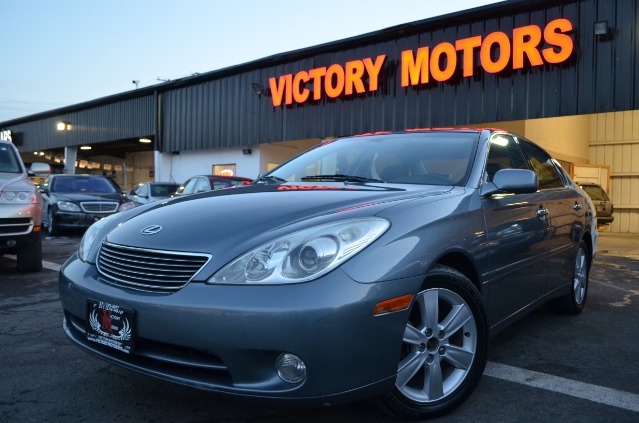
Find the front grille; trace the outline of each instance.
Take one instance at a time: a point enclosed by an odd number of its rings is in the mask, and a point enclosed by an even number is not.
[[[33,220],[30,218],[8,218],[4,219],[0,219],[0,235],[18,235],[30,233],[33,228]]]
[[[118,202],[108,202],[94,201],[92,202],[81,202],[80,205],[83,211],[87,213],[111,213],[115,212],[118,208],[119,204]]]
[[[210,259],[210,255],[181,252],[146,249],[123,246],[104,242],[101,247],[98,257],[97,266],[99,273],[111,283],[115,285],[138,290],[161,293],[169,293],[177,291],[186,285]]]

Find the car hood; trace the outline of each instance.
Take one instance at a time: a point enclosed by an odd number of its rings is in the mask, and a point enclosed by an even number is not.
[[[74,202],[95,201],[116,201],[120,203],[125,199],[121,194],[115,193],[94,194],[82,193],[54,193],[55,198],[58,200]]]
[[[427,196],[440,197],[450,191],[452,187],[432,186],[401,186],[385,187],[362,185],[308,185],[300,186],[286,184],[277,186],[261,185],[234,188],[187,196],[140,207],[145,209],[110,232],[107,237],[108,241],[117,244],[152,249],[209,253],[216,256],[223,255],[230,259],[276,237],[324,222],[372,215],[396,204]],[[142,229],[155,225],[160,226],[162,230],[152,235],[142,235]]]
[[[16,189],[33,190],[34,187],[23,174],[0,172],[0,192],[6,187],[17,182],[21,183],[19,186],[17,185],[12,186],[12,189]]]

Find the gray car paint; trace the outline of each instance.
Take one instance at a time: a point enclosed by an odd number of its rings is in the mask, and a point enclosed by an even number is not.
[[[437,262],[457,263],[480,290],[488,308],[493,333],[548,299],[568,291],[570,281],[562,274],[549,273],[549,263],[571,267],[579,240],[587,239],[592,228],[591,203],[567,181],[564,191],[482,197],[483,165],[488,149],[490,131],[481,132],[472,170],[465,185],[455,187],[384,184],[306,183],[303,190],[296,184],[236,188],[223,192],[200,194],[159,204],[144,206],[122,213],[102,230],[109,242],[143,248],[211,253],[212,258],[191,283],[172,295],[147,295],[105,284],[93,263],[99,247],[93,247],[88,264],[73,256],[60,271],[60,295],[65,314],[65,332],[79,346],[96,355],[129,368],[180,383],[241,396],[305,400],[321,404],[352,400],[384,392],[393,387],[398,355],[408,310],[373,317],[372,310],[379,301],[419,291],[428,270]],[[335,270],[312,282],[277,286],[253,286],[211,285],[203,283],[216,271],[244,252],[276,237],[325,222],[374,215],[390,219],[391,227],[382,237]],[[104,352],[82,338],[88,298],[103,300],[136,310],[137,337],[212,352],[228,367],[221,373],[233,375],[232,380],[212,375],[185,376],[167,364]],[[308,367],[308,379],[300,385],[291,385],[279,380],[272,370],[274,358],[282,351],[291,351],[303,358]],[[142,228],[159,224],[164,230],[151,237],[140,234]],[[550,218],[544,221],[538,216],[538,209],[548,209]],[[582,205],[579,212],[572,208],[574,203]]]

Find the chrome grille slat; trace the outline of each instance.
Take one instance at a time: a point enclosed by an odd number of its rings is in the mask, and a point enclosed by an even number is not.
[[[152,261],[159,264],[166,266],[184,266],[184,264],[179,264],[184,262],[187,266],[190,261],[188,260],[184,260],[176,259],[171,260],[164,258],[154,258],[143,256],[137,256],[133,254],[124,255],[120,253],[109,251],[104,251],[105,255],[117,260],[133,262],[137,263],[148,262]],[[139,260],[132,260],[126,257],[133,257]],[[198,267],[200,264],[194,264],[193,267]]]
[[[103,260],[102,264],[106,266],[110,264],[114,267],[119,268],[123,270],[127,270],[131,273],[140,274],[146,274],[153,275],[156,269],[152,267],[142,266],[135,266],[130,264],[125,261],[116,261],[107,259],[103,255]],[[165,269],[165,272],[167,272],[166,276],[170,276],[169,272],[174,274],[175,277],[190,277],[193,273],[199,269],[199,266],[191,271],[172,269]]]
[[[104,242],[98,254],[97,267],[100,274],[110,283],[115,285],[138,290],[161,293],[169,293],[177,291],[186,285],[200,270],[209,260],[211,256],[206,254],[148,249],[130,247]]]
[[[188,280],[192,274],[173,275],[171,276],[167,275],[160,279],[154,277],[156,274],[148,273],[138,272],[121,268],[110,264],[103,262],[101,264],[105,271],[110,271],[112,274],[133,279],[143,280],[153,282],[168,282],[183,283],[185,279]]]
[[[89,213],[112,213],[116,211],[119,205],[119,202],[107,201],[89,201],[85,202],[80,202],[80,206],[84,212]]]

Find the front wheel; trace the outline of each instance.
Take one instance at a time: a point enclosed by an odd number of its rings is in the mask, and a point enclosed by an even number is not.
[[[396,417],[412,419],[424,419],[446,414],[461,404],[472,392],[481,378],[486,363],[489,338],[489,327],[486,310],[480,294],[473,284],[464,275],[449,267],[437,266],[427,276],[422,291],[416,295],[404,333],[395,386],[394,390],[380,399],[386,410]]]
[[[50,236],[54,236],[58,235],[59,231],[57,223],[55,221],[55,216],[52,208],[49,208],[48,213],[48,223],[47,227],[48,233]]]

